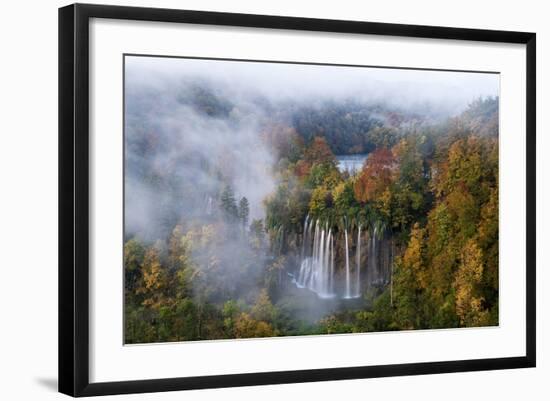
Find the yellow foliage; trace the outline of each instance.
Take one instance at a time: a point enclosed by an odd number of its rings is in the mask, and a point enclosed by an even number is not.
[[[264,288],[261,290],[255,305],[251,308],[251,315],[256,319],[263,321],[269,321],[273,318],[274,312],[274,307],[269,297],[267,290]]]
[[[424,263],[423,247],[425,242],[424,238],[425,234],[425,229],[420,228],[419,224],[416,222],[411,231],[409,243],[407,248],[403,256],[403,265],[411,269],[418,284],[421,289],[426,289],[429,284],[429,274]]]
[[[162,292],[167,284],[167,279],[165,270],[162,267],[159,258],[158,250],[153,246],[146,251],[142,268],[142,282],[140,287],[135,291],[139,294],[145,294],[146,298],[143,302],[144,305],[149,306],[158,307],[162,298]]]
[[[484,324],[488,317],[488,311],[484,310],[482,305],[483,301],[483,297],[476,295],[476,288],[481,282],[483,271],[482,252],[474,240],[472,239],[467,242],[462,251],[461,258],[461,262],[455,277],[454,287],[456,292],[456,312],[462,325],[471,326],[479,326]]]
[[[259,321],[254,319],[248,314],[243,312],[237,317],[234,330],[236,338],[243,338],[266,337],[271,337],[275,335],[274,331],[272,327],[269,323],[263,321]]]

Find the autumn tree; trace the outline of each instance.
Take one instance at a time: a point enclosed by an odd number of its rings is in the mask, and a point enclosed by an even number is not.
[[[311,199],[309,205],[309,210],[310,214],[314,217],[320,217],[324,216],[327,212],[332,210],[333,201],[332,194],[326,187],[321,186],[314,189],[312,193]]]
[[[271,337],[275,334],[272,326],[268,323],[264,321],[259,321],[251,317],[249,313],[242,312],[237,318],[234,324],[234,333],[236,338],[244,338],[267,337]]]
[[[401,139],[392,149],[392,153],[396,162],[397,166],[394,179],[390,189],[389,200],[385,205],[389,205],[388,209],[385,210],[385,214],[391,217],[392,226],[405,233],[413,223],[424,219],[428,208],[430,204],[431,196],[428,189],[428,183],[427,164],[425,160],[425,156],[421,152],[421,148],[427,140],[425,136],[418,137],[414,136]]]
[[[395,320],[398,327],[402,329],[408,329],[421,328],[424,317],[420,308],[423,293],[429,285],[429,275],[426,257],[425,242],[425,230],[418,225],[420,224],[415,224],[410,234],[410,240],[406,249],[402,257],[397,258],[396,265],[393,288],[394,295],[395,315]]]
[[[358,201],[363,203],[371,201],[375,202],[382,198],[385,191],[388,191],[393,179],[396,166],[394,157],[390,149],[385,148],[381,148],[370,153],[355,183],[354,188],[355,196]]]
[[[456,311],[462,325],[469,327],[486,325],[488,317],[488,312],[484,307],[484,300],[479,291],[479,286],[482,281],[483,271],[483,262],[482,253],[475,241],[471,239],[466,244],[462,250],[461,255],[461,259],[453,286],[456,292]]]
[[[181,258],[187,253],[183,241],[183,227],[178,224],[174,228],[171,234],[170,238],[168,242],[168,265],[171,270],[176,270],[181,267],[184,262],[186,261]]]
[[[478,245],[482,251],[484,268],[483,273],[483,282],[482,289],[485,300],[491,307],[495,308],[495,313],[498,306],[499,274],[499,227],[498,188],[494,188],[491,192],[489,200],[483,206],[481,210],[481,218],[478,224]]]
[[[138,294],[143,294],[144,298],[143,305],[155,308],[160,307],[163,297],[163,292],[166,288],[167,282],[167,275],[166,271],[162,266],[160,260],[159,252],[158,248],[153,246],[147,249],[145,253],[143,263],[141,267],[142,277],[140,285],[135,292]]]
[[[262,288],[257,298],[256,302],[251,310],[251,316],[255,319],[267,322],[272,322],[275,316],[275,309],[269,297],[269,295],[266,289]]]
[[[324,137],[316,136],[305,152],[304,159],[306,161],[312,165],[315,164],[326,164],[324,163],[332,164],[336,164],[336,159],[325,138]]]

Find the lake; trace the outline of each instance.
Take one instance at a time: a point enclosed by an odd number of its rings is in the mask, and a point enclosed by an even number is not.
[[[338,169],[342,172],[348,171],[351,175],[357,172],[360,171],[364,163],[368,156],[368,154],[357,154],[353,155],[335,155],[338,163]]]

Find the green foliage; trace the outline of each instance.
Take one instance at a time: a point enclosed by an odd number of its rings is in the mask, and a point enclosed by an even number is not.
[[[254,249],[258,250],[262,248],[264,242],[265,236],[265,232],[263,223],[261,219],[254,219],[251,224],[249,229],[250,231],[250,241]]]
[[[397,127],[414,117],[402,112],[390,112],[383,105],[368,105],[353,101],[340,102],[342,103],[330,102],[313,107],[304,107],[294,112],[293,124],[296,130],[306,143],[310,143],[316,136],[322,136],[334,153],[339,154],[368,153],[378,147],[392,147],[399,134]]]
[[[125,289],[130,292],[135,291],[138,283],[141,278],[141,270],[140,268],[143,263],[145,253],[145,249],[142,243],[137,238],[132,238],[124,244],[124,261],[125,283]]]
[[[390,207],[386,214],[391,215],[392,227],[397,228],[402,232],[406,233],[414,222],[423,221],[431,200],[431,195],[428,190],[429,178],[425,159],[430,154],[423,154],[424,149],[423,146],[427,141],[426,136],[411,136],[402,140],[393,148],[393,152],[397,160],[399,166],[394,180],[390,188]]]
[[[246,197],[242,197],[239,203],[238,214],[238,216],[244,229],[248,224],[249,213],[250,211],[249,202],[247,198]]]
[[[333,203],[332,193],[328,189],[324,187],[318,187],[312,192],[311,200],[309,206],[309,210],[312,217],[317,218],[325,216],[327,212],[332,209]]]
[[[296,232],[300,230],[305,215],[307,214],[311,193],[309,189],[304,187],[296,178],[283,175],[275,191],[265,202],[266,211],[265,226],[269,229],[277,228],[282,225],[288,230]]]
[[[334,209],[339,217],[346,216],[355,216],[359,214],[361,210],[360,204],[356,201],[354,193],[354,179],[350,179],[340,182],[332,191],[331,193],[334,206]]]
[[[331,188],[338,184],[340,180],[340,174],[335,164],[331,162],[332,163],[315,163],[311,168],[308,176],[306,180],[307,186],[311,188],[315,188],[319,186],[324,185]]]
[[[239,217],[239,209],[238,209],[235,197],[233,190],[230,185],[226,185],[224,189],[221,194],[220,200],[221,202],[220,206],[223,212],[226,219],[231,222],[235,220]]]

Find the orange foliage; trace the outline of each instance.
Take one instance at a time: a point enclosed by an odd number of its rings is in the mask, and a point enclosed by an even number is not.
[[[329,145],[323,137],[315,137],[312,143],[305,153],[305,160],[311,164],[318,163],[318,164],[329,163],[335,162],[335,157],[331,150]]]
[[[296,163],[295,168],[295,175],[298,177],[302,178],[308,176],[310,172],[311,168],[311,164],[307,162],[304,160],[300,160]]]
[[[387,190],[391,183],[396,164],[392,151],[386,148],[381,148],[371,152],[354,186],[354,190],[356,199],[361,202],[376,200]]]

